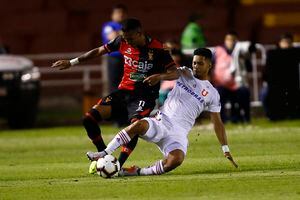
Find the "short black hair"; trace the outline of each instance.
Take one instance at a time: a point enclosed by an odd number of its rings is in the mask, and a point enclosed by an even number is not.
[[[212,60],[212,53],[209,49],[205,48],[199,48],[195,50],[194,51],[194,56],[197,55],[203,56],[204,57],[210,60]]]
[[[126,12],[128,12],[128,10],[126,6],[127,5],[121,4],[115,4],[117,5],[113,6],[112,10],[120,9]]]
[[[176,55],[183,56],[183,54],[181,50],[179,49],[174,48],[172,49],[171,50],[171,55]]]
[[[121,22],[122,27],[122,31],[124,32],[137,31],[141,29],[142,28],[141,24],[139,20],[134,18],[128,18]]]
[[[238,37],[238,33],[234,30],[230,30],[225,34],[227,35],[231,35],[237,37]]]
[[[287,32],[288,33],[285,33],[280,36],[280,40],[284,39],[288,39],[292,41],[293,41],[293,35],[292,34]]]

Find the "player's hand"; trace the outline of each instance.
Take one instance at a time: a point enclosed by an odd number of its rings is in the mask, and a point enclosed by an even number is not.
[[[160,82],[161,78],[160,74],[155,74],[153,75],[152,75],[144,79],[143,83],[145,83],[149,85],[149,86],[153,86]]]
[[[55,61],[57,62],[53,63],[51,67],[54,68],[59,68],[57,69],[62,70],[67,69],[71,67],[71,64],[69,60],[58,60],[60,61]]]
[[[237,163],[233,160],[233,158],[230,153],[231,152],[225,152],[224,155],[233,165],[235,168],[239,168],[238,167]]]

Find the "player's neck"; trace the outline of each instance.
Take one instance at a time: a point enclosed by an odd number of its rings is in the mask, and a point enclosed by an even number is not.
[[[147,39],[145,35],[143,34],[141,38],[141,41],[139,45],[137,46],[142,47],[146,46],[147,42]]]
[[[209,80],[209,76],[206,74],[203,75],[199,74],[201,75],[197,74],[199,75],[195,74],[195,77],[199,79],[200,80]]]

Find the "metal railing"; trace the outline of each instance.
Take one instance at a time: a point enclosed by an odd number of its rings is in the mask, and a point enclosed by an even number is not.
[[[102,70],[103,66],[95,65],[81,65],[78,67],[67,70],[58,70],[50,68],[44,67],[40,68],[40,72],[42,75],[48,74],[46,75],[55,74],[62,74],[77,73],[81,73],[83,78],[61,79],[41,80],[43,81],[41,83],[42,87],[54,87],[75,86],[79,86],[83,85],[83,87],[84,91],[88,91],[90,90],[92,85],[101,84],[105,83],[104,79],[98,80],[100,79],[92,79],[91,77],[91,73],[96,72],[102,72]]]
[[[50,68],[50,66],[39,67],[42,79],[41,80],[41,86],[45,88],[57,87],[76,86],[82,86],[84,92],[89,92],[93,85],[103,85],[103,93],[106,94],[108,93],[108,83],[106,61],[106,56],[102,56],[102,62],[103,63],[99,64],[79,65],[66,70],[61,70]],[[60,53],[38,54],[34,54],[22,55],[34,61],[56,60],[63,59],[70,59],[79,56],[85,52],[75,52],[73,53]],[[59,78],[43,79],[43,77],[56,74],[73,74],[77,73],[81,74],[81,78],[68,78],[64,79],[60,76],[56,76]],[[91,74],[97,72],[102,74],[101,80],[100,78],[93,78]]]

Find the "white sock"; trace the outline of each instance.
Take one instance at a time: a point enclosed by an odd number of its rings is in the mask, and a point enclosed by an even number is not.
[[[157,175],[164,174],[163,162],[164,161],[160,160],[153,165],[149,167],[143,168],[141,168],[140,173],[140,175]]]
[[[107,154],[112,154],[112,152],[113,152],[118,148],[123,145],[129,143],[129,142],[131,139],[125,130],[124,129],[120,131],[111,141],[107,146],[105,150]]]

